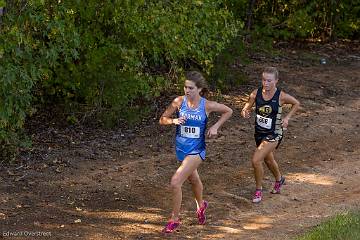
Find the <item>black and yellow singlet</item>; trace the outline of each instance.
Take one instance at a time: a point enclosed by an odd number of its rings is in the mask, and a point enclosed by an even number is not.
[[[265,101],[262,94],[262,87],[260,87],[257,92],[256,99],[255,104],[256,102],[256,108],[255,113],[256,111],[255,122],[255,134],[275,135],[276,136],[281,137],[283,133],[281,118],[282,108],[280,104],[280,96],[281,90],[277,89],[273,97],[269,101]]]

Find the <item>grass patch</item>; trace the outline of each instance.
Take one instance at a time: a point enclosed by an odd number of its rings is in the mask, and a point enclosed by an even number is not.
[[[347,213],[336,216],[314,228],[314,229],[302,236],[296,239],[299,240],[360,240],[360,211],[355,213]]]

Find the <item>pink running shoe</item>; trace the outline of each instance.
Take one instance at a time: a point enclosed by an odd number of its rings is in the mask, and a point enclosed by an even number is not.
[[[285,179],[282,175],[280,181],[277,181],[275,182],[273,190],[270,192],[273,194],[279,194],[282,186],[283,185],[285,184]]]
[[[198,223],[201,225],[204,225],[206,221],[206,217],[205,212],[208,206],[208,202],[207,201],[203,201],[203,203],[201,207],[197,210]]]
[[[166,225],[164,229],[161,231],[164,233],[171,233],[175,231],[180,225],[180,220],[176,221],[172,220],[170,220]]]
[[[256,189],[255,193],[252,200],[253,203],[257,203],[261,202],[262,198],[262,189]]]

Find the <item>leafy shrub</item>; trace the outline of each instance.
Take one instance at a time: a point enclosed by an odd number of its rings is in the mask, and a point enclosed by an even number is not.
[[[253,17],[252,26],[253,31],[256,36],[271,37],[276,39],[293,40],[302,40],[311,38],[324,40],[331,39],[336,39],[337,37],[355,39],[359,37],[360,20],[359,16],[360,10],[360,0],[350,1],[323,0],[299,1],[297,0],[257,1],[251,13],[244,14],[245,8],[252,1],[248,1],[243,7],[236,7],[236,1],[228,0],[235,6],[232,10],[237,19],[245,21],[250,14]],[[262,40],[262,38],[254,37],[253,40]]]
[[[2,19],[3,23],[0,37],[1,47],[0,70],[2,74],[0,78],[1,93],[0,104],[0,142],[8,142],[12,145],[20,145],[21,139],[16,137],[23,127],[26,117],[33,112],[32,103],[34,99],[44,104],[65,104],[68,109],[81,103],[99,115],[110,116],[114,121],[127,115],[131,120],[138,114],[132,109],[139,109],[139,102],[144,103],[160,93],[177,81],[177,75],[190,65],[195,64],[206,71],[210,71],[215,57],[237,33],[238,25],[229,11],[221,1],[161,1],[149,0],[119,1],[71,0],[67,1],[49,0],[18,1],[7,1],[7,11]],[[77,122],[76,116],[70,113],[69,122]]]

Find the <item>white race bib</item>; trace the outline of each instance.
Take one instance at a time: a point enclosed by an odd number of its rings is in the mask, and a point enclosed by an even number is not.
[[[270,118],[263,117],[259,115],[256,116],[256,121],[258,125],[262,127],[267,129],[271,129],[272,123],[272,119]]]
[[[193,138],[199,138],[200,136],[200,127],[190,126],[181,126],[181,135],[182,137]]]

